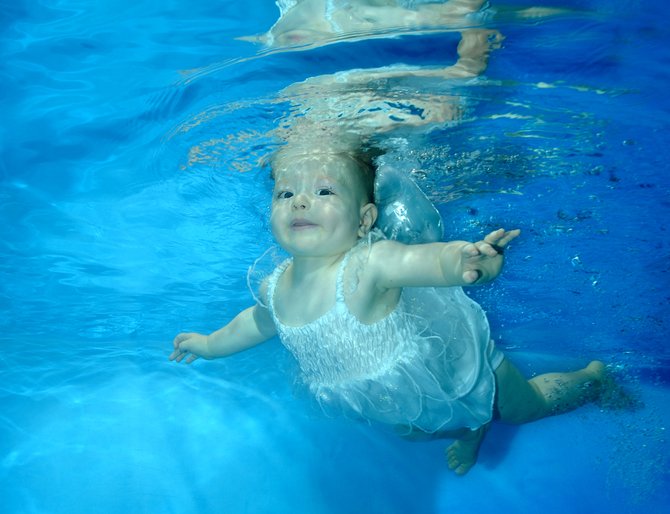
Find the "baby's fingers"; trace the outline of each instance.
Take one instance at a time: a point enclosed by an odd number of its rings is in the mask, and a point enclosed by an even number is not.
[[[516,229],[511,231],[506,231],[503,229],[499,229],[488,234],[484,239],[484,240],[478,243],[478,247],[481,252],[489,256],[502,255],[507,244],[514,239],[520,234],[520,230]]]
[[[169,360],[178,362],[179,363],[185,359],[185,364],[190,364],[196,360],[198,356],[194,354],[183,348],[177,349],[173,351],[171,355],[169,356]]]
[[[171,361],[181,362],[189,353],[188,344],[188,340],[191,338],[192,334],[186,333],[179,333],[173,341],[173,352],[170,354],[169,359]],[[187,359],[187,363],[191,362],[196,359],[190,359],[192,360]]]
[[[177,348],[170,354],[169,359],[171,361],[181,362],[186,356],[188,353],[186,350]]]
[[[476,243],[467,243],[462,247],[462,251],[465,257],[475,257],[479,255],[480,255],[481,251]]]
[[[515,229],[510,231],[503,231],[502,237],[495,243],[498,245],[504,247],[510,242],[521,234],[519,229]]]
[[[474,269],[476,270],[469,270],[464,272],[462,276],[465,283],[468,284],[472,284],[478,281],[482,276],[482,272],[479,270]]]

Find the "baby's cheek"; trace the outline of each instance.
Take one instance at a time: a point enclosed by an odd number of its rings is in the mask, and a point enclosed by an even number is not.
[[[276,216],[273,212],[270,217],[270,226],[272,234],[276,236],[277,231],[279,226],[278,216]]]

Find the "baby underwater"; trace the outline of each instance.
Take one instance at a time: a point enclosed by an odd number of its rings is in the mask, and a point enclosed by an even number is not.
[[[191,363],[199,357],[209,359],[227,356],[251,348],[277,335],[299,363],[302,381],[327,413],[338,413],[392,426],[400,435],[415,440],[442,438],[455,439],[446,451],[448,466],[458,475],[466,474],[475,463],[483,439],[492,420],[518,424],[569,411],[598,398],[605,376],[605,366],[598,360],[575,372],[545,374],[527,380],[493,343],[484,311],[462,291],[462,286],[480,285],[496,278],[501,272],[505,247],[519,235],[519,230],[496,229],[477,242],[456,241],[407,244],[390,238],[404,233],[402,217],[385,233],[374,225],[389,206],[375,203],[375,192],[391,184],[398,194],[383,196],[399,198],[406,194],[428,201],[401,180],[386,177],[366,151],[298,151],[287,148],[278,153],[271,164],[275,182],[271,210],[271,228],[276,241],[290,256],[263,281],[258,302],[237,315],[229,324],[211,334],[181,333],[175,337],[170,360]]]

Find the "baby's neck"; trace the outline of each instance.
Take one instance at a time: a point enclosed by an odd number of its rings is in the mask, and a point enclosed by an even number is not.
[[[335,300],[337,270],[342,258],[317,258],[294,257],[290,266],[285,270],[277,284],[275,295],[275,306],[277,317],[285,324],[291,326],[302,326],[322,316],[331,309]]]
[[[329,275],[333,270],[338,268],[345,254],[339,255],[312,257],[298,256],[294,256],[291,267],[291,281],[294,286],[315,281],[321,277]]]

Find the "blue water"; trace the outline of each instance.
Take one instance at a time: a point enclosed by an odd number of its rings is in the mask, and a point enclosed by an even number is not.
[[[432,93],[459,97],[469,110],[462,123],[406,133],[424,176],[421,182],[444,216],[447,238],[474,238],[495,226],[520,227],[524,233],[509,252],[505,272],[495,284],[471,292],[487,309],[498,344],[527,374],[580,365],[595,357],[611,362],[623,384],[645,404],[638,412],[601,411],[596,406],[522,427],[494,426],[483,447],[478,465],[464,478],[453,477],[443,462],[443,443],[407,443],[377,429],[344,420],[325,419],[291,391],[296,366],[276,340],[226,360],[180,366],[167,362],[172,336],[182,330],[212,331],[252,301],[245,279],[246,269],[271,243],[267,225],[269,182],[262,160],[272,150],[272,130],[298,114],[279,90],[310,77],[350,69],[404,63],[426,67],[453,63],[459,35],[452,32],[345,41],[299,51],[268,51],[236,37],[266,32],[279,14],[270,0],[171,3],[63,0],[4,4],[0,13],[0,216],[0,487],[4,513],[247,513],[660,512],[670,507],[668,467],[668,328],[669,114],[670,56],[662,2],[616,1],[561,2],[576,11],[537,18],[520,18],[518,8],[550,2],[492,5],[484,24],[505,34],[504,47],[492,53],[485,75],[474,81],[433,85]]]

